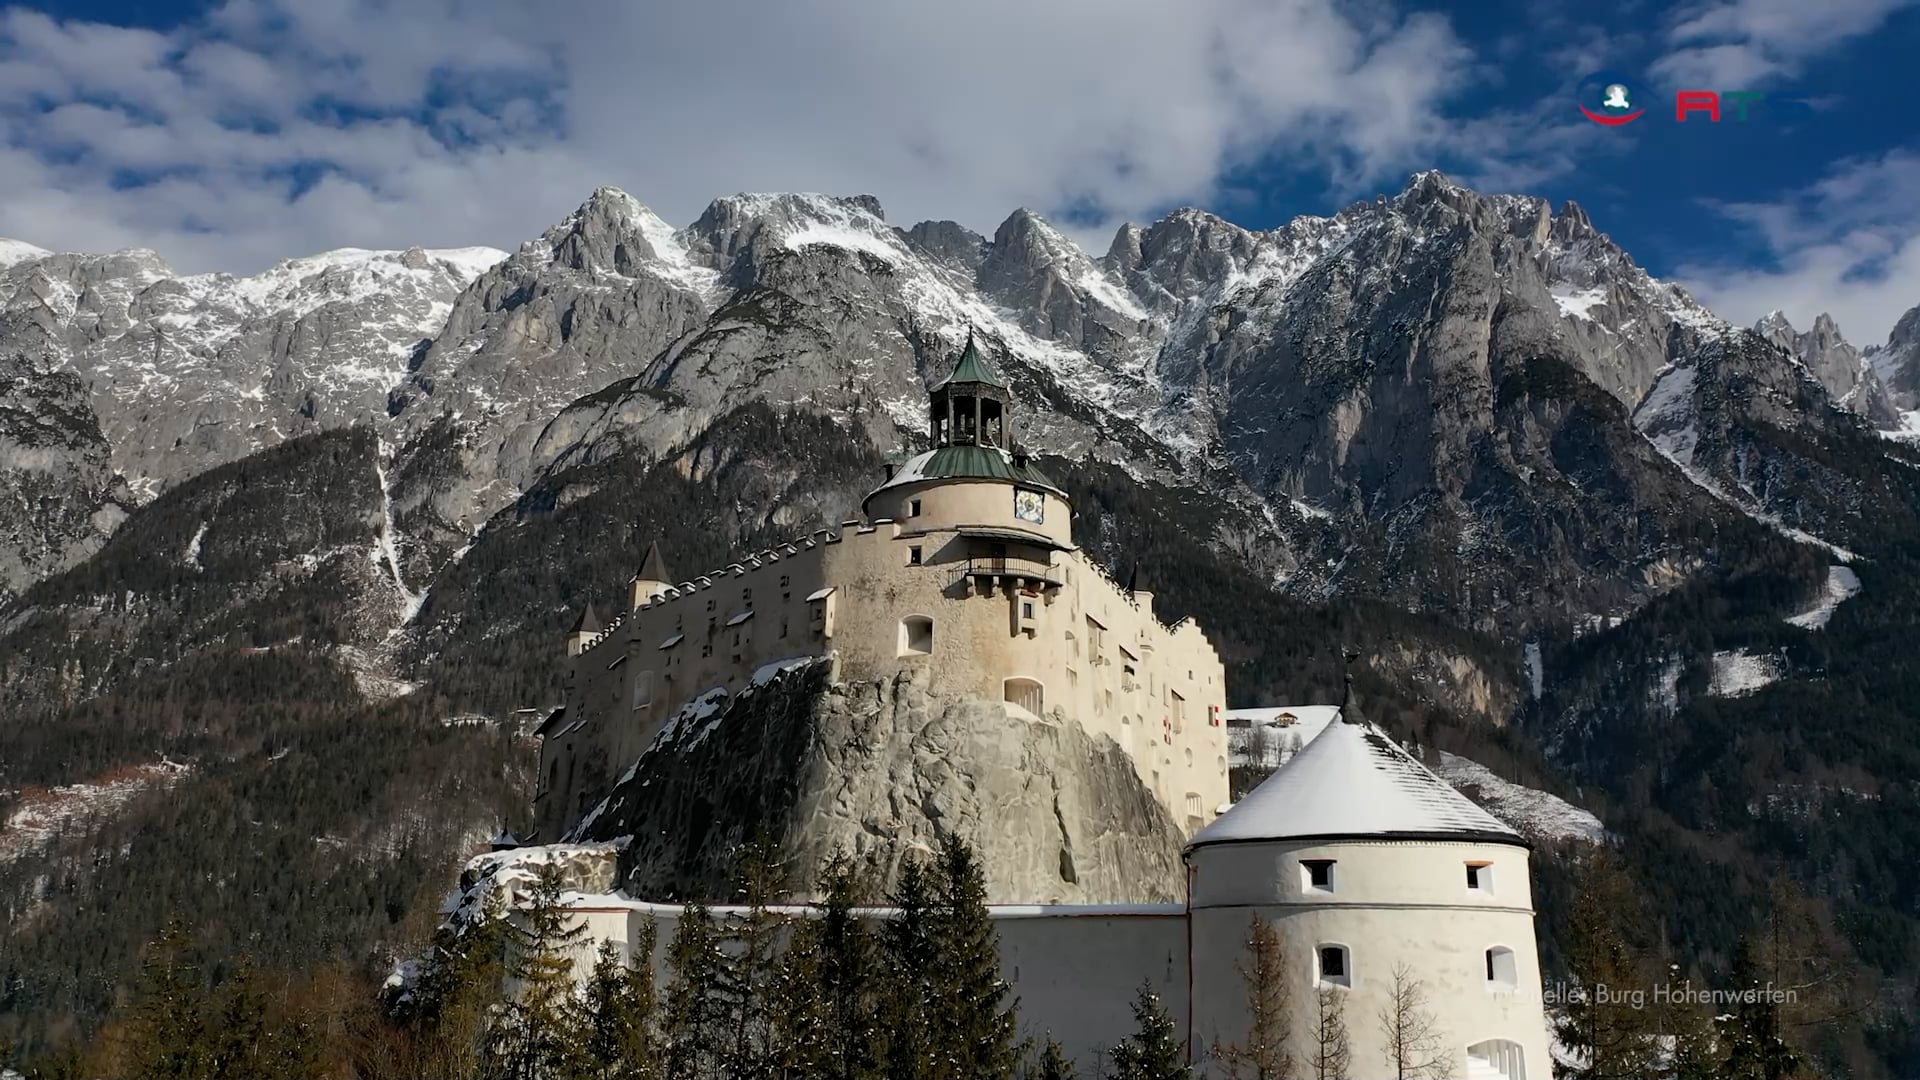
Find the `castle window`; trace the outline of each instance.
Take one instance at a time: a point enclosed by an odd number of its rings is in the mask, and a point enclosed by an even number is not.
[[[1491,864],[1486,862],[1469,862],[1465,867],[1467,888],[1471,891],[1490,893],[1492,889],[1493,868]]]
[[[558,780],[559,762],[557,758],[550,763],[547,787],[548,791],[554,791],[558,786]]]
[[[907,517],[911,518],[920,516],[922,512],[922,499],[916,498],[909,501]]]
[[[632,708],[636,711],[650,707],[653,700],[653,672],[650,670],[638,672],[634,678],[632,700]]]
[[[782,640],[788,637],[788,619],[783,617],[780,624],[780,630],[779,635]]]
[[[1185,699],[1179,693],[1169,690],[1169,702],[1174,731],[1179,732],[1183,730],[1184,712]]]
[[[1003,685],[1003,697],[1005,701],[1017,705],[1037,717],[1044,713],[1044,688],[1040,682],[1027,678],[1008,678]]]
[[[706,609],[708,612],[712,612],[716,610],[716,601],[712,598],[708,598],[706,605]]]
[[[904,655],[925,655],[931,653],[933,645],[933,620],[928,617],[915,615],[901,620],[899,638],[899,654]]]
[[[1485,951],[1485,971],[1486,981],[1490,990],[1513,990],[1517,984],[1517,968],[1514,954],[1511,949],[1503,946],[1496,946]]]
[[[1022,619],[1030,619],[1034,618],[1034,608],[1031,601],[1021,601]]]
[[[1068,681],[1070,687],[1077,687],[1078,681],[1078,674],[1076,669],[1068,668],[1066,670]]]
[[[909,546],[908,553],[908,565],[921,565],[923,560],[923,550],[921,546],[917,545]]]
[[[786,589],[790,587],[790,575],[782,575],[779,579],[779,584],[782,589]]]
[[[712,655],[712,646],[711,639],[703,643],[701,654],[703,658],[710,658]]]
[[[1316,951],[1318,981],[1321,985],[1351,987],[1352,983],[1352,972],[1349,949],[1345,946],[1337,944],[1322,944]]]
[[[1302,860],[1303,887],[1310,891],[1329,892],[1334,891],[1334,872],[1335,860]]]
[[[1185,763],[1188,768],[1192,767],[1194,759],[1194,754],[1190,747],[1185,749]]]
[[[1191,817],[1200,817],[1203,813],[1203,806],[1200,794],[1195,792],[1188,792],[1185,797],[1185,806],[1187,814]]]

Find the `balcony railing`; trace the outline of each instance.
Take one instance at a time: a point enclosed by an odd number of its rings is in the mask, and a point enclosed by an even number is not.
[[[971,557],[959,565],[955,580],[999,582],[1045,588],[1058,588],[1064,584],[1064,569],[1039,560],[1004,556]]]

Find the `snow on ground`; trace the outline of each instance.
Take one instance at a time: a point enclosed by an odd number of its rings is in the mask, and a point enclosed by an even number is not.
[[[523,847],[481,854],[469,860],[461,873],[458,886],[442,901],[442,926],[465,927],[481,917],[497,915],[526,896],[543,868],[550,865],[557,867],[567,890],[572,893],[604,894],[613,892],[617,885],[617,860],[627,841],[623,839],[605,843],[568,843]]]
[[[1786,619],[1787,623],[1807,629],[1820,629],[1826,626],[1839,604],[1859,593],[1862,587],[1856,572],[1847,566],[1837,565],[1830,567],[1821,593],[1808,608]]]
[[[1223,714],[1228,724],[1228,752],[1230,766],[1266,768],[1279,768],[1339,716],[1339,707],[1331,705],[1305,705],[1252,709],[1228,710]],[[1236,726],[1235,720],[1247,720],[1247,727]],[[1290,723],[1283,720],[1287,716],[1294,718]]]
[[[192,538],[185,553],[185,561],[197,569],[202,568],[201,559],[203,541],[209,525],[203,522]]]
[[[1562,315],[1591,320],[1589,312],[1593,307],[1607,303],[1607,291],[1603,286],[1579,289],[1567,284],[1556,284],[1549,290]]]
[[[23,262],[44,257],[52,253],[45,249],[17,240],[0,238],[0,269]]]
[[[1741,696],[1755,691],[1781,678],[1784,674],[1782,662],[1775,656],[1754,654],[1741,650],[1715,652],[1711,659],[1710,695],[1726,697]]]
[[[87,825],[118,813],[137,796],[146,791],[176,783],[191,771],[191,766],[164,760],[156,763],[116,770],[87,783],[21,790],[0,831],[0,864],[9,863],[45,847],[70,827]]]
[[[1595,815],[1549,793],[1508,782],[1485,767],[1466,758],[1442,751],[1434,771],[1458,789],[1470,792],[1476,801],[1497,818],[1531,838],[1549,840],[1574,839],[1596,844],[1605,841],[1604,825]]]
[[[1544,672],[1541,646],[1538,641],[1528,641],[1525,646],[1524,652],[1529,681],[1530,697],[1536,701],[1542,696],[1544,688]]]

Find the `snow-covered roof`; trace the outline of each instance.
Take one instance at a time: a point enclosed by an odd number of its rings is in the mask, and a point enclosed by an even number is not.
[[[1477,806],[1368,722],[1351,724],[1335,720],[1277,772],[1191,840],[1189,849],[1224,843],[1318,839],[1460,839],[1527,845],[1522,836]]]

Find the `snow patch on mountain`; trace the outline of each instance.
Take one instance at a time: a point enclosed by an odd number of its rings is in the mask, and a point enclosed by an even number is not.
[[[1740,650],[1715,652],[1711,658],[1710,686],[1708,692],[1711,696],[1730,697],[1745,696],[1783,678],[1784,666],[1779,657]]]
[[[12,862],[43,849],[75,826],[96,825],[120,813],[137,795],[176,783],[191,771],[191,766],[162,759],[158,762],[116,770],[85,783],[44,788],[27,788],[16,792],[17,801],[0,830],[0,864]]]
[[[1591,319],[1589,312],[1593,307],[1606,303],[1608,291],[1603,287],[1577,288],[1569,284],[1562,283],[1552,286],[1549,291],[1559,310],[1564,316],[1586,319]]]
[[[1607,837],[1603,823],[1593,814],[1549,793],[1509,782],[1482,765],[1464,757],[1441,751],[1434,771],[1506,824],[1535,840],[1576,840],[1593,844],[1603,843]]]
[[[0,238],[0,269],[20,263],[45,257],[53,253],[37,246],[16,240]]]
[[[1862,588],[1858,575],[1852,568],[1841,564],[1829,568],[1821,593],[1809,607],[1787,618],[1788,623],[1806,629],[1820,629],[1825,627],[1840,604],[1858,594]]]

